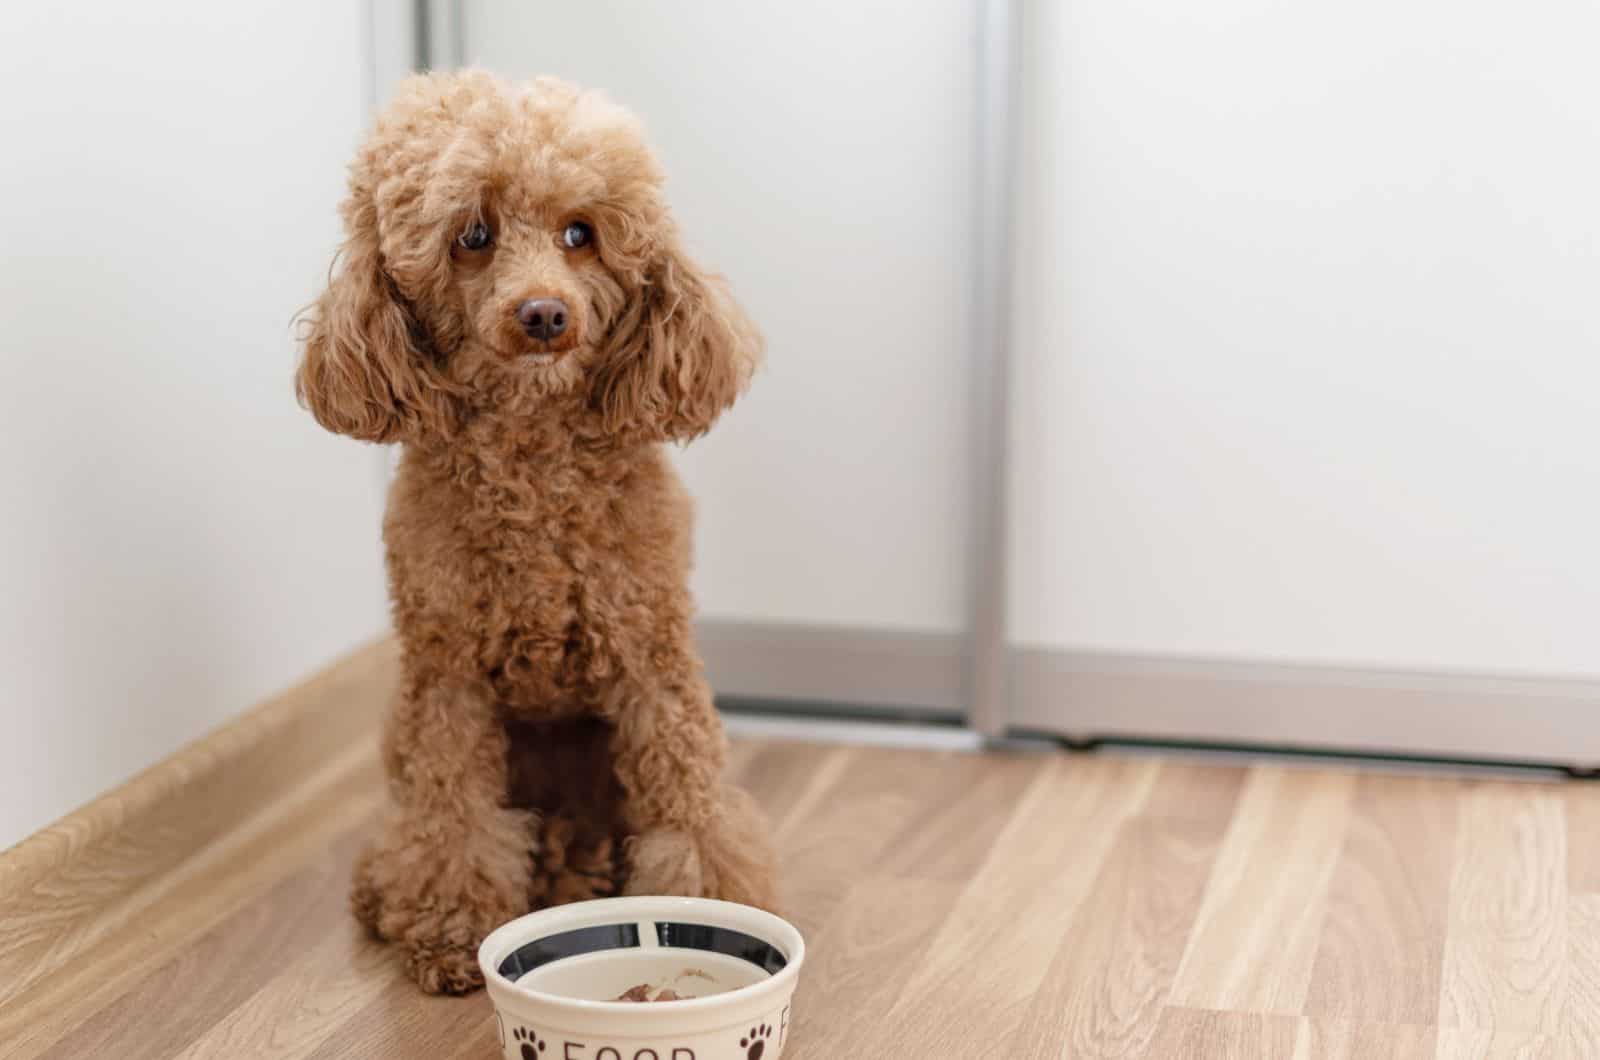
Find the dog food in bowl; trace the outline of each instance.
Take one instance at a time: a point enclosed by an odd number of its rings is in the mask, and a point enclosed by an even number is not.
[[[638,984],[613,1000],[624,1002],[641,1003],[656,1002],[667,1002],[685,1000],[669,988],[654,988],[649,984]]]
[[[613,1000],[627,1002],[657,1002],[687,1000],[689,998],[674,990],[671,985],[656,985],[641,982]],[[689,976],[704,979],[711,983],[716,983],[716,978],[698,969],[686,969],[673,978],[674,985]]]
[[[533,913],[500,927],[484,941],[479,953],[506,1060],[776,1060],[782,1053],[792,1026],[790,1005],[805,949],[798,931],[778,917],[750,907],[705,899],[633,897],[583,902]]]

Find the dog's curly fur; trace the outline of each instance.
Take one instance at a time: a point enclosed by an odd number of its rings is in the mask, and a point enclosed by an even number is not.
[[[548,78],[520,86],[474,71],[409,79],[351,165],[342,266],[306,316],[305,352],[295,382],[302,401],[325,428],[366,441],[404,444],[384,523],[394,621],[403,646],[403,680],[383,741],[392,812],[358,865],[351,902],[361,922],[402,948],[410,973],[427,992],[461,992],[480,984],[474,947],[497,924],[542,905],[623,891],[713,896],[771,907],[775,878],[766,827],[749,796],[722,783],[725,740],[691,635],[689,503],[661,444],[699,437],[738,396],[759,360],[761,339],[721,283],[687,259],[662,194],[662,175],[633,117],[607,99]],[[561,298],[573,319],[555,342],[532,340],[515,317],[525,299]],[[592,228],[592,244],[570,247],[562,235],[575,220]],[[481,223],[492,242],[471,250],[460,237]]]

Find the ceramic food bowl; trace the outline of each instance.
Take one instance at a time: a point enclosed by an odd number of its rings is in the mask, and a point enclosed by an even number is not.
[[[664,897],[629,897],[582,902],[536,912],[500,927],[483,942],[478,957],[495,1010],[500,1043],[506,1060],[774,1060],[782,1054],[792,1025],[790,1005],[804,958],[803,940],[793,925],[755,908],[713,900]],[[652,1000],[665,992],[683,1000]],[[649,1001],[618,1000],[628,993]]]

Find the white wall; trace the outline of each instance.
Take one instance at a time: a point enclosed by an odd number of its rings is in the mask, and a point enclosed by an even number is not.
[[[335,210],[346,164],[366,116],[361,4],[114,3],[68,4],[23,3],[6,9],[0,109],[0,335],[7,375],[0,408],[0,847],[18,839],[383,628],[378,460],[373,450],[324,435],[293,403],[291,315],[314,295],[338,238]]]
[[[682,464],[699,506],[696,589],[704,612],[714,617],[925,630],[956,630],[964,626],[967,604],[970,301],[975,8],[966,2],[820,0],[800,7],[727,0],[689,4],[638,4],[616,0],[532,5],[503,0],[477,0],[466,5],[467,59],[515,77],[552,73],[604,90],[642,115],[669,173],[669,191],[693,249],[728,276],[770,340],[769,365],[749,396],[710,436],[686,450]]]
[[[1020,245],[1012,635],[1023,644],[1403,667],[1593,675],[1600,670],[1600,68],[1594,61],[1600,9],[1571,1],[1510,6],[1425,0],[1284,5],[1266,0],[1071,2],[1029,4]]]

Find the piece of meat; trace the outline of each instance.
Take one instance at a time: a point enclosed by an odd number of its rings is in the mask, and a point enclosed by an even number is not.
[[[647,982],[630,988],[613,1000],[621,1002],[637,1002],[644,1003],[689,1000],[677,994],[669,988],[663,988],[653,996],[651,996],[652,987]]]

